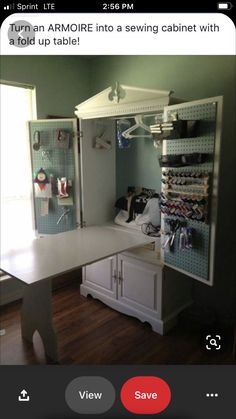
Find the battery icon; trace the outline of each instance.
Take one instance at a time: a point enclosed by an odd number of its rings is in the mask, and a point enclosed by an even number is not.
[[[223,2],[225,3],[217,3],[217,6],[218,10],[231,10],[233,6],[232,3],[228,2]]]

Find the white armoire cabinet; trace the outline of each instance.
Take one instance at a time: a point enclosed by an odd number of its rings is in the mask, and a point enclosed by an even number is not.
[[[123,231],[124,227],[115,226],[113,222],[115,216],[114,205],[116,198],[116,119],[141,115],[149,117],[163,114],[166,121],[176,116],[183,120],[199,120],[200,129],[197,137],[163,141],[161,155],[200,153],[209,153],[212,158],[210,162],[190,167],[194,171],[199,170],[209,172],[211,181],[209,188],[209,215],[206,223],[188,219],[188,224],[194,232],[194,247],[185,251],[179,249],[179,232],[177,232],[174,246],[170,252],[160,249],[153,251],[141,248],[135,248],[135,238],[133,248],[124,244],[119,252],[112,251],[110,256],[99,257],[99,261],[83,267],[83,278],[81,286],[81,295],[91,295],[116,310],[150,323],[154,331],[163,334],[173,326],[180,311],[192,303],[191,295],[192,281],[196,280],[213,287],[214,281],[214,267],[216,232],[220,144],[222,121],[222,97],[218,97],[183,103],[172,99],[170,91],[161,91],[116,85],[115,87],[106,89],[76,107],[75,113],[78,120],[33,121],[30,125],[30,131],[33,172],[44,167],[52,179],[65,176],[72,181],[71,193],[74,198],[70,204],[60,206],[57,197],[57,192],[52,189],[52,195],[49,199],[49,214],[42,216],[41,201],[35,196],[36,224],[39,234],[55,234],[78,228],[95,225],[103,226],[108,224],[112,227]],[[55,139],[59,129],[70,133],[70,145],[67,150],[55,148]],[[35,150],[34,144],[37,131],[41,134],[40,152]],[[168,230],[168,217],[162,213],[162,231]],[[104,238],[101,230],[100,244]],[[142,137],[132,141],[143,141]],[[130,234],[134,234],[131,230],[125,229]],[[153,146],[153,153],[158,153]]]
[[[153,331],[163,334],[167,332],[176,322],[178,314],[192,302],[191,298],[192,282],[182,276],[178,272],[174,280],[166,277],[160,260],[154,258],[152,262],[148,261],[148,256],[147,251],[143,249],[142,254],[138,253],[134,250],[117,255],[87,266],[83,268],[83,279],[80,289],[83,296],[91,295],[106,304],[110,307],[128,315],[134,316],[143,322],[148,322],[152,327]]]
[[[192,302],[191,294],[193,278],[213,287],[214,282],[214,263],[216,227],[220,144],[221,132],[222,97],[199,100],[194,102],[172,104],[170,93],[122,86],[119,92],[119,85],[117,89],[109,88],[76,107],[76,115],[80,118],[81,140],[81,180],[83,221],[85,225],[110,222],[114,217],[113,206],[116,198],[115,193],[116,178],[115,159],[116,138],[115,119],[136,114],[148,115],[162,112],[166,121],[177,115],[179,119],[192,120],[199,120],[200,129],[196,138],[163,141],[161,154],[208,153],[212,157],[210,162],[188,167],[190,170],[210,173],[211,183],[209,187],[209,207],[210,211],[207,224],[193,220],[187,220],[195,235],[193,249],[183,252],[179,248],[179,232],[177,232],[176,243],[170,253],[159,248],[160,258],[155,253],[142,249],[133,249],[83,268],[83,279],[80,293],[85,296],[91,295],[114,309],[149,323],[154,331],[163,334],[175,324],[178,314]],[[94,148],[97,135],[112,146],[104,150]],[[167,217],[162,214],[162,230],[168,229]]]

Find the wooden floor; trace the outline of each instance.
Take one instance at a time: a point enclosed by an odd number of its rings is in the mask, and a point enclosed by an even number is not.
[[[153,332],[148,324],[144,324],[133,318],[119,313],[109,308],[102,303],[91,298],[87,299],[79,295],[79,285],[72,284],[53,293],[54,322],[58,335],[60,360],[60,364],[199,364],[235,363],[232,353],[232,342],[231,335],[225,340],[223,352],[208,352],[204,347],[203,331],[197,325],[182,319],[174,329],[165,336],[161,336]],[[0,328],[6,330],[5,335],[0,337],[0,361],[2,365],[44,364],[46,361],[40,336],[35,332],[34,341],[34,347],[28,343],[22,340],[20,328],[20,302],[16,302],[1,309],[1,323]]]

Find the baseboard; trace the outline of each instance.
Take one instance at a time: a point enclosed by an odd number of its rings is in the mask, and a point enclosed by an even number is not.
[[[3,306],[13,302],[15,302],[22,299],[23,297],[23,292],[21,290],[17,290],[17,291],[4,294],[0,296],[0,306]]]

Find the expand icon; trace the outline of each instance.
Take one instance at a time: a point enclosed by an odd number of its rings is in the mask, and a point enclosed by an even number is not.
[[[207,335],[206,338],[206,349],[209,350],[220,350],[221,348],[221,336],[217,334],[218,335]]]

